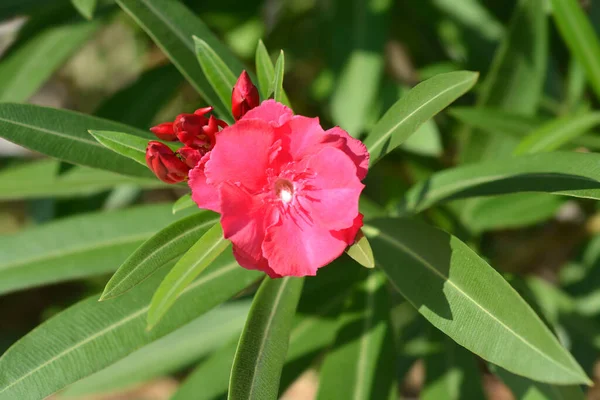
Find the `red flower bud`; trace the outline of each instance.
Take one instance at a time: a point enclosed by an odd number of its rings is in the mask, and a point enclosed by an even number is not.
[[[194,168],[200,161],[204,154],[208,153],[208,150],[199,150],[188,146],[184,146],[177,151],[181,158],[184,162],[189,168]]]
[[[172,184],[180,182],[186,179],[190,168],[165,144],[155,141],[150,141],[146,149],[146,161],[149,168],[161,181]]]
[[[259,105],[259,94],[257,89],[252,82],[246,71],[243,71],[237,81],[232,92],[232,113],[236,121],[240,119],[246,112]]]
[[[187,146],[201,150],[211,150],[215,143],[215,134],[219,131],[219,127],[223,128],[227,126],[225,122],[212,116],[207,118],[203,115],[211,111],[211,106],[203,109],[197,110],[195,114],[181,114],[175,119],[174,128],[178,139]]]
[[[209,106],[207,107],[201,108],[196,110],[194,113],[196,115],[203,116],[208,113],[212,111],[213,111],[213,107]]]
[[[160,139],[166,141],[176,141],[177,137],[174,131],[173,123],[168,122],[162,123],[149,129]]]

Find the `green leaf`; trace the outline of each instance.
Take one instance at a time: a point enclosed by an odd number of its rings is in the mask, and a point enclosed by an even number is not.
[[[424,359],[426,381],[420,395],[421,400],[446,400],[479,399],[485,399],[482,384],[482,376],[474,356],[463,348],[457,345],[439,331],[434,331],[432,335],[441,347],[441,351],[436,352],[426,355]]]
[[[7,53],[0,63],[0,102],[25,102],[40,89],[43,84],[66,62],[70,56],[88,40],[102,25],[100,21],[91,22],[75,22],[67,24],[46,26],[36,34],[20,42]]]
[[[266,277],[254,298],[247,321],[238,345],[231,373],[228,400],[249,399],[273,400],[278,398],[279,382],[288,347],[293,319],[302,290],[304,279],[289,277],[277,279],[271,279]]]
[[[355,0],[349,1],[340,0],[332,2],[332,45],[333,65],[339,65],[339,75],[331,97],[331,114],[333,122],[349,132],[354,137],[359,137],[365,128],[372,105],[376,101],[384,69],[384,50],[391,13],[392,1],[380,2],[369,0]]]
[[[461,215],[461,220],[473,230],[476,232],[482,232],[487,230],[502,229],[512,229],[535,224],[547,220],[555,215],[565,200],[557,196],[540,193],[516,193],[488,198],[473,199],[465,206]]]
[[[173,65],[165,65],[146,71],[133,83],[115,94],[102,103],[94,114],[100,117],[117,121],[142,129],[148,129],[151,125],[160,109],[171,99],[183,82],[183,77]]]
[[[600,98],[600,43],[593,27],[581,7],[578,1],[574,0],[551,0],[553,17],[558,27],[563,39],[574,56],[584,69],[588,80],[597,97]]]
[[[534,115],[543,96],[548,60],[549,39],[548,16],[546,10],[546,0],[519,0],[513,12],[508,29],[502,42],[496,51],[490,70],[482,85],[482,89],[477,100],[477,106],[493,108],[524,115]],[[484,132],[467,130],[463,135],[464,149],[460,156],[464,162],[471,162],[491,158],[500,158],[511,153],[517,143],[511,138],[505,135],[499,136],[490,136]]]
[[[243,69],[242,65],[226,46],[221,43],[202,21],[180,2],[176,0],[116,0],[119,5],[125,11],[138,23],[169,58],[182,74],[202,96],[206,102],[214,106],[218,113],[223,117],[228,116],[230,111],[221,104],[217,95],[204,75],[196,57],[194,42],[192,38],[194,35],[203,40],[218,54],[235,74],[239,75]]]
[[[521,140],[529,134],[543,126],[547,121],[539,117],[525,116],[512,112],[506,112],[499,110],[488,108],[462,107],[455,107],[449,110],[449,114],[465,124],[470,126],[492,134],[502,136],[509,135],[511,138]],[[584,136],[577,136],[572,138],[573,145],[586,147],[596,149],[600,149],[600,142],[592,135],[586,135]]]
[[[423,210],[438,202],[446,200],[523,192],[545,192],[576,197],[600,199],[600,172],[597,168],[600,162],[600,155],[591,153],[555,152],[529,155],[505,159],[492,160],[449,169],[434,174],[426,180],[415,185],[407,192],[403,206],[404,211],[413,212]]]
[[[364,142],[371,155],[370,164],[374,164],[382,157],[401,144],[423,124],[469,90],[475,83],[478,77],[477,73],[466,71],[460,71],[438,75],[419,84],[393,105],[379,121],[371,131]]]
[[[275,100],[289,106],[289,102],[286,103],[285,93],[283,89],[283,84],[285,68],[285,59],[283,50],[281,50],[278,58],[274,68],[275,73],[273,78],[272,85],[272,89],[268,90],[273,92]]]
[[[209,354],[216,348],[223,346],[234,338],[238,338],[247,316],[250,305],[249,300],[224,304],[169,334],[136,351],[114,364],[68,387],[65,391],[61,393],[61,397],[79,397],[92,394],[112,392],[118,389],[131,387],[136,384],[180,370]]]
[[[263,100],[269,98],[273,93],[273,83],[275,79],[275,68],[267,50],[262,40],[259,40],[256,50],[255,60],[258,79],[258,86]],[[286,93],[282,90],[281,96],[282,96],[282,104],[290,104]]]
[[[272,82],[274,81],[275,69],[267,50],[262,40],[259,40],[256,50],[255,59],[259,90],[263,99],[268,99],[272,93]]]
[[[96,131],[90,130],[89,133],[101,144],[107,148],[144,166],[148,166],[145,159],[146,150],[149,140],[132,135],[120,132],[106,131]]]
[[[375,268],[375,263],[371,247],[368,240],[361,229],[357,235],[357,237],[354,244],[347,249],[346,252],[350,257],[363,266],[367,268]]]
[[[401,146],[402,149],[416,154],[434,157],[439,157],[443,152],[443,147],[440,132],[434,120],[430,119],[423,124],[413,135],[409,136]]]
[[[161,283],[154,296],[151,303],[147,318],[149,329],[154,327],[159,321],[175,303],[178,297],[184,292],[185,288],[221,254],[230,244],[223,236],[223,232],[220,224],[214,224],[211,228],[206,231],[202,236],[183,256],[177,263]]]
[[[319,279],[307,280],[299,303],[293,328],[290,334],[289,346],[283,371],[279,390],[280,394],[303,372],[310,367],[314,359],[318,357],[325,348],[331,345],[335,337],[337,325],[336,318],[341,310],[347,296],[359,277],[363,276],[363,269],[350,269],[352,266],[347,258],[341,257],[326,268],[319,272]],[[172,400],[211,400],[227,392],[229,379],[238,340],[216,351],[191,374],[180,388]]]
[[[219,98],[225,109],[231,110],[231,101],[232,91],[235,85],[237,79],[235,75],[210,46],[204,41],[194,35],[195,50],[198,60],[206,77]],[[226,115],[231,116],[231,111]]]
[[[533,381],[511,373],[499,367],[495,367],[493,371],[508,387],[515,397],[515,400],[583,400],[586,398],[581,389],[577,386],[552,385]]]
[[[370,229],[364,228],[377,255],[376,264],[383,269],[393,286],[431,323],[462,346],[483,358],[512,372],[542,382],[562,384],[591,384],[585,373],[573,358],[562,346],[532,309],[500,275],[459,239],[419,221],[408,219],[378,219],[370,222]]]
[[[121,185],[131,185],[144,188],[163,188],[167,185],[154,178],[150,179],[129,177],[109,172],[83,167],[75,167],[64,173],[59,174],[59,168],[60,162],[55,160],[40,160],[21,165],[7,168],[0,170],[0,201],[11,200],[54,197],[58,198],[86,196],[109,190]]]
[[[71,0],[71,2],[78,12],[87,19],[90,20],[93,18],[93,15],[97,5],[97,0]]]
[[[346,309],[339,319],[338,334],[334,346],[328,353],[321,368],[319,389],[317,399],[383,399],[396,398],[396,372],[393,367],[396,355],[389,317],[389,308],[385,278],[379,272],[372,272],[353,294]]]
[[[121,295],[142,282],[159,269],[180,257],[190,249],[209,229],[220,220],[213,212],[203,211],[177,221],[163,229],[149,239],[134,252],[128,258],[119,268],[108,282],[100,299],[104,300],[116,297]]]
[[[561,118],[552,121],[542,126],[525,137],[519,144],[515,150],[515,154],[523,154],[552,151],[557,149],[563,145],[582,135],[600,123],[600,113],[587,113],[585,114]]]
[[[176,219],[170,211],[170,206],[165,204],[132,208],[120,211],[92,213],[69,218],[31,228],[10,236],[0,236],[0,294],[40,285],[92,276],[114,271],[141,244],[150,237]]]
[[[186,324],[226,300],[258,278],[262,274],[241,269],[228,253],[220,258],[191,285],[187,287],[172,311],[150,333],[146,329],[145,315],[149,308],[148,304],[155,289],[163,274],[158,274],[115,301],[98,302],[95,295],[65,310],[39,326],[12,346],[0,359],[0,400],[14,399],[31,400],[43,398],[86,376],[105,368],[142,347]]]
[[[26,104],[17,104],[5,103],[0,105],[0,136],[10,141],[35,151],[72,163],[102,169],[127,175],[149,177],[153,176],[147,167],[138,164],[104,147],[89,135],[88,130],[112,130],[126,132],[144,138],[150,138],[149,133],[114,122],[70,111],[42,107]]]
[[[179,198],[173,205],[172,210],[173,214],[175,214],[183,210],[194,207],[198,207],[196,203],[192,200],[191,194],[186,194]]]

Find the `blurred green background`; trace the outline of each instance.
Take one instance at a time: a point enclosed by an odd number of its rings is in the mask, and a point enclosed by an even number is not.
[[[438,73],[466,69],[481,72],[478,86],[427,124],[369,173],[364,206],[378,205],[392,215],[401,213],[400,201],[407,187],[437,171],[454,165],[510,154],[525,135],[553,119],[584,115],[599,105],[587,84],[582,66],[571,56],[551,16],[550,3],[542,0],[238,0],[190,1],[185,2],[252,71],[257,40],[262,39],[274,57],[283,48],[286,58],[285,88],[296,113],[320,117],[324,127],[338,125],[360,139],[398,98],[415,84]],[[0,0],[0,102],[24,102],[79,111],[123,122],[143,129],[206,105],[149,36],[111,0],[99,0],[93,10],[77,0]],[[600,218],[595,202],[562,198],[541,194],[520,194],[448,203],[426,212],[426,217],[465,240],[497,268],[513,275],[516,288],[525,276],[538,276],[572,294],[594,323],[600,308],[597,304]],[[97,185],[62,191],[52,181],[56,175],[72,173],[72,165],[47,159],[0,139],[0,256],[12,250],[2,240],[29,227],[92,211],[116,210],[138,203],[153,203],[176,200],[184,191],[156,185],[97,180]],[[41,322],[80,299],[102,290],[109,274],[100,270],[96,278],[58,283],[0,295],[0,353]],[[420,392],[424,378],[422,358],[430,349],[413,336],[404,349],[412,361],[402,368],[403,393],[409,398]],[[172,375],[109,398],[167,399],[188,371],[186,364],[172,367]],[[589,359],[585,368],[592,373],[597,359],[599,331],[579,329],[586,342],[572,351]],[[564,145],[569,150],[592,151],[600,149],[600,137],[593,132],[597,117],[582,128],[587,133]],[[286,396],[290,399],[310,399],[314,391],[316,377],[309,372]],[[512,399],[503,384],[488,372],[482,382],[490,399]],[[597,33],[600,28],[600,1],[582,0],[581,4]],[[588,398],[599,396],[592,387]]]

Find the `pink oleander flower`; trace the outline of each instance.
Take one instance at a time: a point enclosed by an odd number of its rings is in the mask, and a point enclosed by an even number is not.
[[[362,216],[358,210],[358,198],[364,186],[360,181],[366,176],[368,165],[368,153],[364,145],[339,127],[324,131],[316,118],[294,116],[291,110],[278,102],[269,99],[246,113],[239,121],[216,134],[216,144],[189,173],[189,182],[193,200],[200,206],[220,213],[225,237],[232,241],[234,254],[240,265],[248,269],[262,270],[272,277],[315,275],[318,268],[323,267],[341,255],[347,246],[351,245],[362,224]]]

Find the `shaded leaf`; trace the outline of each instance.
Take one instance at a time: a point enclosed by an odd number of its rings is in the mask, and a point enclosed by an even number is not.
[[[499,367],[495,367],[493,371],[508,387],[515,397],[515,400],[584,400],[586,397],[580,388],[576,386],[572,386],[552,385],[533,381],[511,373]]]
[[[436,203],[444,200],[524,192],[545,192],[569,196],[600,199],[600,172],[597,168],[600,162],[600,155],[588,153],[555,152],[536,154],[505,159],[492,160],[449,169],[433,174],[430,178],[415,185],[407,192],[403,206],[404,210],[412,212],[422,210]]]
[[[557,149],[563,145],[582,135],[600,123],[600,113],[588,113],[554,120],[542,126],[523,138],[515,150],[515,154],[522,154],[531,153],[552,151]]]
[[[321,368],[319,389],[317,399],[387,399],[396,397],[395,349],[389,317],[389,307],[384,277],[375,271],[364,281],[354,293],[339,320],[339,326],[336,341],[326,357]]]
[[[597,97],[600,98],[600,43],[594,29],[577,0],[551,0],[552,8],[552,15],[557,25],[563,39],[569,48],[573,55],[582,66],[589,82]]]
[[[88,19],[92,19],[95,10],[97,5],[97,0],[71,0],[73,5],[81,15]]]

